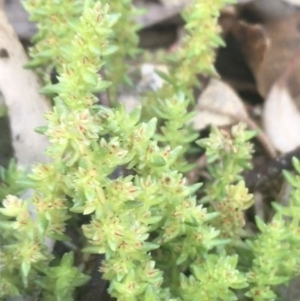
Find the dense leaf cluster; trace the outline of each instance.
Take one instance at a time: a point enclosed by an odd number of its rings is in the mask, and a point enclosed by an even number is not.
[[[54,65],[59,71],[59,83],[45,86],[43,92],[53,96],[54,108],[45,115],[48,125],[37,130],[49,138],[51,145],[46,151],[52,162],[34,166],[30,175],[24,177],[13,164],[8,171],[2,170],[0,221],[2,243],[0,257],[0,298],[39,293],[42,300],[73,300],[74,289],[89,280],[74,264],[74,255],[68,252],[58,261],[43,244],[46,237],[64,241],[69,239],[65,234],[66,222],[77,215],[89,215],[91,220],[81,228],[88,245],[83,251],[96,254],[104,253],[106,258],[101,267],[105,279],[110,281],[109,293],[120,301],[185,300],[243,300],[246,296],[258,300],[275,300],[273,288],[297,275],[299,263],[299,176],[285,173],[293,188],[289,207],[276,206],[276,213],[269,225],[257,219],[260,235],[246,239],[244,233],[244,211],[251,206],[253,199],[240,175],[243,170],[250,167],[252,146],[249,141],[254,135],[241,124],[234,126],[230,134],[213,127],[209,137],[198,142],[206,151],[211,179],[203,188],[198,184],[190,185],[181,172],[189,169],[184,158],[190,142],[195,141],[198,136],[186,126],[192,115],[189,111],[192,87],[196,82],[196,73],[213,73],[213,49],[223,44],[218,35],[217,19],[221,8],[228,1],[194,1],[192,8],[188,8],[185,17],[189,34],[178,55],[177,72],[165,77],[166,85],[152,97],[158,103],[151,119],[142,120],[140,107],[128,114],[122,104],[109,108],[99,104],[94,92],[102,92],[110,88],[110,97],[115,97],[116,86],[124,77],[125,68],[119,58],[136,53],[135,25],[122,38],[116,35],[129,18],[131,9],[129,1],[112,1],[110,8],[99,1],[64,1],[29,1],[25,4],[33,19],[40,23],[40,34],[36,37],[37,45],[32,50],[33,61],[29,66]],[[16,195],[28,187],[34,190],[32,196],[24,200]],[[121,166],[129,173],[114,179],[110,176]],[[97,72],[107,67],[108,83]],[[197,200],[198,189],[203,189],[205,196]],[[68,29],[65,17],[75,20]],[[295,161],[295,169],[300,172],[299,162]],[[20,185],[13,184],[17,178]],[[127,47],[119,47],[126,42]],[[112,64],[117,57],[117,65]]]

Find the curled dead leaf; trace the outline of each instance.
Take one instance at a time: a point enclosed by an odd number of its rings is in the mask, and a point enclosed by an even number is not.
[[[238,21],[232,28],[232,32],[234,36],[241,45],[241,49],[247,63],[253,74],[256,79],[260,76],[261,71],[264,66],[265,58],[270,47],[270,40],[263,26],[258,24],[249,24],[243,21]],[[265,88],[260,88],[260,86],[264,84],[264,81],[258,81],[257,83],[259,92],[263,95],[265,94]]]
[[[264,105],[263,116],[263,123],[266,134],[268,135],[274,146],[278,150],[283,153],[285,153],[293,150],[300,146],[300,113],[285,83],[281,81],[279,81],[273,85],[267,98]]]
[[[248,64],[255,78],[257,84],[257,88],[262,97],[266,97],[275,82],[279,79],[293,59],[300,47],[300,12],[296,12],[287,18],[278,17],[277,19],[268,20],[265,24],[250,24],[240,21],[235,24],[232,29],[232,33],[241,46],[241,49]],[[293,62],[294,67],[287,82],[287,86],[293,98],[297,97],[300,93],[300,60]]]

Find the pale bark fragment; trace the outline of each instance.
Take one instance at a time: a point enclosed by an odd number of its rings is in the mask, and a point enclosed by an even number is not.
[[[48,145],[48,141],[47,137],[33,132],[35,128],[47,124],[43,116],[44,112],[51,109],[50,103],[45,96],[40,94],[41,84],[37,76],[33,71],[22,68],[28,61],[26,54],[13,29],[9,23],[4,13],[0,9],[0,90],[3,94],[5,103],[7,107],[10,120],[10,124],[12,135],[13,146],[16,158],[19,164],[24,165],[30,165],[35,162],[43,162],[47,160],[44,154],[45,149]]]

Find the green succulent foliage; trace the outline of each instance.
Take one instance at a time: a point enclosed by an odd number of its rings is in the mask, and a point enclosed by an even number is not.
[[[118,96],[118,88],[121,83],[126,83],[132,86],[132,82],[128,74],[129,67],[126,63],[126,59],[135,57],[140,52],[138,48],[139,38],[137,32],[139,27],[135,19],[136,16],[140,15],[142,11],[138,9],[133,5],[132,0],[109,0],[110,12],[118,14],[119,16],[113,27],[113,35],[111,44],[117,46],[117,51],[107,58],[104,72],[107,79],[113,83],[108,89],[109,99],[112,104],[115,104]],[[101,0],[100,3],[106,4],[108,1]]]
[[[23,5],[30,14],[30,20],[37,23],[38,28],[38,32],[31,41],[35,44],[30,50],[30,54],[33,59],[25,66],[28,68],[55,67],[60,74],[62,66],[69,60],[62,54],[75,34],[84,6],[85,1],[81,0],[70,1],[60,0],[47,1],[45,0],[27,0],[22,2]],[[128,57],[134,57],[139,51],[137,47],[138,43],[138,34],[137,36],[138,25],[133,18],[142,12],[132,5],[131,0],[126,0],[118,1],[114,0],[109,2],[111,15],[114,13],[118,17],[114,23],[113,31],[110,39],[115,48],[115,53],[106,59],[105,78],[115,84],[108,89],[111,102],[115,103],[117,95],[117,88],[119,84],[124,82],[131,83],[130,79],[127,75],[127,64],[123,61]],[[107,44],[102,44],[95,40],[95,44],[89,46],[95,48],[106,48]],[[42,76],[44,77],[43,70],[39,70]],[[107,1],[100,1],[102,3],[106,5]],[[96,0],[91,0],[91,3],[96,3]],[[46,84],[50,80],[46,78]],[[45,93],[50,91],[44,90]]]
[[[215,226],[220,230],[223,237],[237,239],[241,237],[244,224],[243,212],[253,204],[253,196],[249,194],[241,175],[242,171],[251,168],[250,161],[253,150],[253,146],[249,141],[256,133],[252,131],[246,131],[244,123],[232,127],[231,133],[225,132],[213,126],[209,138],[198,141],[199,146],[205,147],[208,165],[208,169],[213,181],[209,181],[206,188],[206,196],[202,198],[201,202],[210,204],[211,210],[219,212],[220,214],[216,221]]]
[[[231,133],[220,130],[212,126],[210,135],[208,139],[203,139],[198,142],[199,146],[205,147],[209,171],[213,178],[220,182],[220,185],[215,185],[222,188],[226,187],[226,182],[234,182],[242,179],[241,172],[245,169],[250,169],[251,165],[250,161],[253,150],[253,144],[247,142],[257,134],[253,131],[245,131],[245,124],[240,123],[232,128]],[[219,191],[218,194],[222,195],[223,191]]]
[[[192,275],[188,277],[181,275],[181,288],[182,300],[201,300],[208,301],[227,300],[225,301],[238,300],[233,290],[248,287],[246,276],[239,273],[236,268],[238,257],[236,256],[224,256],[224,254],[219,255],[209,255],[204,262],[204,260],[198,261],[191,265]]]
[[[6,170],[4,167],[0,166],[0,200],[2,201],[7,195],[12,194],[19,194],[25,189],[24,185],[21,184],[21,182],[25,177],[25,172],[21,167],[17,166],[16,162],[12,159],[9,163],[8,167]]]
[[[180,171],[184,173],[189,171],[193,165],[186,162],[182,156],[186,154],[190,147],[190,143],[194,141],[198,138],[199,134],[195,131],[192,128],[188,123],[195,114],[195,112],[189,112],[188,109],[189,101],[183,93],[179,93],[179,94],[169,99],[163,100],[158,100],[158,107],[154,106],[153,110],[154,110],[156,115],[159,119],[164,121],[160,128],[160,132],[155,135],[156,139],[164,145],[170,145],[173,149],[179,145],[181,146],[180,155],[174,164],[176,164],[175,168]]]
[[[48,65],[50,67],[55,66],[59,68],[64,62],[61,55],[61,50],[67,45],[74,34],[74,31],[77,23],[82,12],[84,1],[80,0],[56,0],[52,1],[42,0],[28,0],[22,1],[23,7],[29,12],[30,20],[36,23],[38,28],[38,32],[31,41],[35,44],[30,50],[30,55],[32,59],[26,66],[29,68],[36,68]]]
[[[55,266],[47,267],[45,272],[46,276],[38,282],[39,286],[44,290],[41,300],[46,301],[62,301],[60,300],[73,301],[74,288],[81,286],[87,282],[91,278],[81,273],[78,269],[74,267],[74,257],[73,253],[65,253],[62,258],[59,266]]]
[[[176,82],[179,90],[190,91],[192,87],[197,86],[198,81],[196,75],[200,73],[208,75],[217,75],[214,67],[215,53],[214,49],[224,46],[226,45],[220,36],[221,29],[218,24],[218,20],[222,8],[226,5],[236,3],[236,0],[219,0],[211,1],[207,0],[203,1],[193,0],[192,5],[190,5],[183,11],[182,16],[186,23],[185,29],[189,34],[187,38],[183,40],[183,44],[179,51],[175,59],[178,68],[176,73],[172,73],[175,78],[170,82]]]
[[[252,146],[249,141],[254,135],[241,124],[234,127],[230,133],[213,128],[209,137],[197,143],[205,149],[212,181],[204,187],[205,197],[198,201],[196,195],[202,184],[190,185],[182,173],[189,169],[184,157],[188,150],[188,145],[198,137],[187,125],[194,114],[188,111],[192,100],[192,87],[196,82],[196,73],[213,74],[213,49],[221,45],[217,23],[220,10],[228,1],[195,1],[184,16],[187,22],[188,36],[176,57],[177,71],[165,76],[165,86],[152,97],[156,103],[154,117],[142,121],[142,108],[136,108],[128,114],[122,104],[111,108],[99,105],[94,93],[109,90],[110,96],[114,97],[118,85],[124,78],[125,66],[121,64],[121,58],[136,54],[136,26],[131,21],[121,37],[122,28],[135,11],[128,1],[112,1],[110,6],[91,0],[70,2],[66,1],[38,1],[28,0],[26,6],[35,21],[39,22],[40,34],[35,38],[38,42],[32,51],[33,61],[30,66],[55,65],[59,71],[59,84],[45,86],[43,91],[54,96],[54,109],[45,115],[49,124],[36,130],[47,136],[51,144],[45,153],[53,160],[49,163],[35,165],[29,175],[20,182],[23,186],[15,186],[14,180],[18,175],[13,165],[1,174],[4,186],[1,193],[5,196],[0,209],[0,227],[5,235],[5,244],[0,251],[0,297],[25,296],[38,292],[43,300],[73,300],[74,289],[90,279],[75,267],[73,253],[65,254],[58,265],[44,243],[46,236],[58,240],[67,240],[65,233],[66,221],[73,215],[90,215],[90,222],[81,227],[89,245],[82,251],[95,254],[104,253],[106,258],[101,267],[104,278],[110,281],[109,293],[119,301],[198,300],[237,300],[241,296],[250,297],[254,300],[275,300],[276,296],[273,290],[278,284],[285,283],[298,273],[299,219],[297,215],[300,189],[298,177],[286,172],[286,177],[293,187],[290,207],[274,206],[278,212],[270,224],[256,219],[260,234],[244,243],[243,239],[244,212],[253,202],[240,173],[250,167]],[[23,200],[16,196],[24,186],[35,189],[31,198]],[[126,168],[130,175],[120,176],[114,179],[110,177],[119,167]],[[248,267],[239,255],[241,244],[249,254]],[[109,82],[102,79],[98,70],[105,70]],[[73,20],[69,29],[66,25],[65,18]],[[295,168],[300,172],[300,163],[295,161]],[[31,208],[34,208],[35,220],[31,218]]]
[[[276,300],[276,295],[272,289],[277,285],[288,282],[289,277],[284,274],[282,269],[286,263],[285,262],[289,257],[289,245],[290,235],[287,231],[284,221],[280,215],[276,215],[273,219],[271,223],[267,224],[257,218],[257,224],[261,232],[261,234],[253,241],[247,241],[253,253],[253,259],[251,271],[247,274],[251,289],[247,292],[246,296],[253,298],[253,300]]]
[[[2,214],[10,218],[9,221],[2,222],[2,226],[9,229],[14,240],[12,244],[2,248],[2,274],[7,275],[3,281],[9,282],[13,274],[20,270],[21,281],[11,282],[11,289],[2,291],[5,296],[13,291],[15,283],[19,284],[23,292],[33,285],[35,280],[40,273],[40,269],[44,272],[52,257],[44,246],[44,239],[48,237],[58,240],[63,240],[67,239],[64,233],[66,220],[70,218],[68,211],[69,205],[66,196],[70,189],[65,187],[63,181],[66,169],[74,158],[70,158],[70,150],[72,150],[68,145],[73,143],[73,147],[77,148],[78,138],[82,137],[82,126],[81,121],[86,118],[85,111],[79,112],[74,109],[73,114],[69,115],[70,109],[64,104],[63,100],[72,108],[73,96],[86,101],[84,105],[80,100],[76,105],[80,108],[84,107],[86,102],[92,102],[96,99],[91,92],[88,94],[84,93],[84,87],[92,84],[95,90],[100,90],[103,86],[107,87],[107,83],[98,82],[96,72],[97,65],[85,60],[83,48],[69,56],[68,46],[60,51],[65,60],[69,59],[77,62],[78,58],[85,64],[91,64],[82,72],[74,66],[78,73],[66,86],[62,76],[60,84],[56,88],[60,93],[60,98],[56,100],[57,105],[53,113],[48,113],[48,120],[53,114],[53,121],[49,123],[49,127],[39,129],[40,133],[46,131],[52,142],[59,142],[48,149],[48,155],[54,154],[54,162],[47,164],[38,164],[33,168],[32,172],[24,182],[29,187],[35,189],[33,196],[29,199],[23,201],[9,194],[3,202]],[[84,15],[78,20],[87,25],[74,30],[78,33],[73,42],[73,49],[85,39],[89,39],[89,51],[91,60],[112,51],[108,48],[101,52],[96,46],[99,36],[107,36],[110,32],[109,28],[115,21],[115,17],[111,16],[101,20],[102,13],[106,14],[107,8],[102,11],[99,6],[92,10],[90,2],[85,2],[84,9]],[[59,134],[59,126],[71,129],[70,122],[78,122],[69,134],[65,131],[67,138]],[[99,126],[93,125],[89,130],[89,137],[99,130]],[[30,208],[35,207],[35,220],[31,220]],[[66,87],[72,91],[75,84],[77,88],[74,93],[67,94]],[[92,28],[88,27],[93,19],[94,23]],[[84,34],[91,35],[94,39],[89,38]],[[69,77],[70,73],[65,73],[65,77]],[[47,5],[43,7],[47,12]],[[4,282],[4,287],[9,287]],[[46,276],[42,274],[44,281]],[[47,89],[52,90],[48,85]],[[15,255],[11,259],[11,254]]]
[[[0,118],[7,116],[7,110],[6,106],[5,106],[1,104],[0,105]]]
[[[16,162],[13,160],[11,160],[7,169],[0,167],[0,231],[0,246],[3,247],[15,243],[16,241],[15,233],[12,234],[11,227],[13,224],[12,220],[13,210],[6,214],[5,205],[5,199],[7,195],[18,195],[24,191],[25,187],[18,182],[25,177],[23,169],[17,166]],[[1,248],[0,255],[0,266],[3,259],[5,261],[4,255],[5,251]],[[14,286],[10,286],[8,280],[6,286],[11,287],[7,290],[15,290]]]
[[[276,213],[271,222],[267,225],[257,217],[257,225],[261,233],[252,241],[247,241],[253,253],[253,260],[252,267],[247,276],[251,288],[246,295],[256,301],[265,300],[276,300],[277,297],[273,290],[278,284],[286,284],[292,279],[299,274],[300,260],[299,245],[300,241],[299,234],[299,226],[300,218],[299,214],[300,172],[300,161],[294,157],[293,164],[297,174],[285,171],[284,175],[291,188],[288,206],[283,206],[277,203],[273,203]]]
[[[218,23],[218,19],[221,9],[226,5],[235,1],[227,0],[204,1],[194,0],[187,7],[182,14],[183,18],[186,22],[185,29],[187,34],[184,38],[178,51],[175,52],[170,59],[174,63],[168,73],[156,72],[163,78],[166,83],[155,93],[148,93],[144,98],[145,116],[151,116],[155,115],[159,118],[161,134],[156,137],[163,145],[181,145],[182,149],[179,157],[176,163],[176,169],[184,173],[194,168],[194,164],[188,164],[186,160],[186,156],[189,152],[191,142],[194,142],[198,137],[198,133],[189,124],[195,112],[190,112],[194,103],[193,88],[199,85],[199,80],[197,75],[217,75],[214,67],[215,49],[225,45],[219,34],[220,30]]]
[[[58,239],[64,233],[64,223],[68,216],[65,212],[69,205],[64,201],[64,193],[73,199],[73,205],[69,210],[83,214],[92,214],[92,222],[84,226],[83,230],[91,245],[86,251],[106,254],[106,259],[102,268],[105,278],[111,280],[110,294],[120,300],[171,299],[171,291],[163,286],[163,271],[156,268],[150,252],[155,249],[177,247],[176,255],[182,254],[177,262],[194,261],[199,255],[221,243],[214,239],[219,234],[207,223],[215,214],[206,214],[206,210],[197,204],[194,194],[200,185],[187,186],[184,178],[173,166],[180,152],[180,147],[172,149],[168,146],[160,148],[154,138],[156,127],[156,119],[139,124],[140,112],[138,108],[128,115],[122,106],[112,109],[95,105],[96,99],[91,92],[104,90],[109,84],[101,80],[97,73],[104,63],[103,58],[113,53],[115,49],[107,44],[111,34],[111,29],[117,20],[115,15],[109,15],[107,6],[103,7],[98,3],[92,8],[92,2],[85,2],[83,14],[75,28],[76,34],[72,42],[61,51],[61,56],[66,64],[62,66],[58,84],[45,86],[44,91],[59,94],[54,99],[55,106],[53,111],[46,114],[49,126],[38,130],[49,137],[51,144],[46,153],[54,160],[48,164],[37,164],[29,178],[36,189],[32,202],[37,211],[37,230],[29,225],[26,233],[40,242],[40,238],[44,235]],[[107,178],[118,166],[125,164],[128,169],[134,169],[136,175],[114,180]],[[24,280],[31,270],[33,257],[37,262],[44,262],[43,252],[37,248],[35,253],[30,253],[24,265]],[[149,233],[155,233],[156,239],[149,241]],[[96,42],[107,47],[96,48]],[[12,206],[7,203],[6,210],[13,210]],[[29,204],[16,199],[16,204]],[[51,210],[42,210],[51,205]],[[13,212],[16,217],[19,212]]]

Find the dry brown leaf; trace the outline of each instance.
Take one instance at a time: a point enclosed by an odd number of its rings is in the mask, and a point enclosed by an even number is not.
[[[288,17],[274,19],[263,25],[254,24],[248,24],[244,22],[237,22],[233,28],[232,31],[236,39],[240,42],[242,51],[249,66],[256,80],[259,93],[264,97],[266,97],[274,83],[280,78],[293,59],[300,46],[300,11]],[[294,99],[300,94],[300,61],[297,60],[287,83],[287,87]]]
[[[196,129],[200,130],[208,126],[208,125],[223,126],[229,125],[237,122],[237,120],[244,120],[248,118],[248,115],[243,103],[232,88],[220,80],[212,78],[207,86],[200,96],[197,103],[196,109],[198,113],[193,119],[193,124]]]
[[[300,145],[300,113],[287,87],[284,82],[280,81],[273,85],[265,102],[263,114],[263,122],[265,131],[276,149],[283,153],[285,153],[293,150]]]
[[[266,51],[264,61],[256,73],[256,78],[259,88],[259,90],[263,96],[267,95],[274,83],[283,74],[298,50],[300,46],[300,32],[299,28],[300,18],[300,12],[292,17],[272,22],[265,26],[266,33],[271,42],[269,47]],[[300,93],[300,60],[296,61],[292,72],[287,83],[287,88],[290,92],[293,98],[297,97]]]
[[[265,26],[248,24],[243,22],[238,22],[233,31],[235,36],[241,44],[241,47],[249,66],[254,74],[259,91],[262,96],[266,98],[263,115],[263,122],[266,133],[276,149],[284,153],[291,151],[300,145],[300,137],[299,133],[300,129],[300,62],[299,58],[300,50],[300,12],[291,15],[289,18],[279,18],[266,22]]]
[[[236,22],[232,28],[232,32],[234,36],[239,42],[241,46],[241,50],[244,55],[245,59],[255,78],[259,77],[259,73],[261,70],[265,61],[265,58],[267,51],[270,47],[270,41],[265,30],[262,25],[256,24],[249,24],[240,20],[239,22]],[[257,82],[259,92],[264,96],[265,92],[260,90],[260,81]],[[266,78],[267,81],[270,78]]]
[[[242,14],[247,20],[251,20],[251,22],[259,20],[265,24],[272,20],[277,20],[280,18],[287,18],[296,12],[295,6],[291,5],[287,1],[279,0],[255,0],[239,4],[239,9]]]

